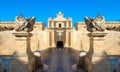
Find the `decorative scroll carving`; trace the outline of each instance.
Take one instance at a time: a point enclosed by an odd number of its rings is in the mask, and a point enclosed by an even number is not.
[[[87,27],[87,30],[91,32],[98,31],[104,31],[105,29],[104,17],[99,14],[98,13],[97,18],[93,18],[85,17],[84,20],[85,18],[85,23]]]
[[[28,18],[24,18],[22,14],[16,17],[16,21],[17,25],[15,29],[17,31],[22,31],[29,32],[33,30],[33,28],[36,18],[34,17]]]

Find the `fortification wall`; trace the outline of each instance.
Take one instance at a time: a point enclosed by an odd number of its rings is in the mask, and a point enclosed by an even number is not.
[[[0,22],[0,31],[13,30],[15,28],[16,24],[13,20],[13,22],[7,21],[3,21],[5,22]],[[46,23],[42,22],[35,22],[34,29],[35,30],[44,30],[44,24]]]
[[[110,30],[115,30],[118,26],[120,29],[120,22],[115,21],[117,22],[112,21],[114,22],[110,21],[112,22],[105,22],[106,28],[110,27],[112,29],[107,29]],[[86,30],[86,27],[85,22],[77,22],[75,23],[76,27],[76,30]],[[119,28],[118,32],[120,30]]]

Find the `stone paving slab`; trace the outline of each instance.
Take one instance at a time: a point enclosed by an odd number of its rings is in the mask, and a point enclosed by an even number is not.
[[[45,67],[42,71],[41,69],[36,72],[85,72],[83,70],[75,68],[75,64],[76,62],[74,58],[73,60],[73,58],[69,52],[65,49],[56,49],[47,57],[49,58],[45,58],[47,59],[43,62],[48,66],[48,69],[45,69]],[[74,68],[73,70],[73,66],[74,64]]]

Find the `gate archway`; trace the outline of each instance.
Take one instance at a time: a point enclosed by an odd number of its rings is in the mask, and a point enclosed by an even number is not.
[[[57,48],[63,48],[64,46],[63,41],[57,41],[57,46],[56,44]]]

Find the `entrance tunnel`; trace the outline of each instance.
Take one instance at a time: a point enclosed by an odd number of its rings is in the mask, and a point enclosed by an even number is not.
[[[57,48],[63,48],[64,46],[63,41],[57,41]]]

